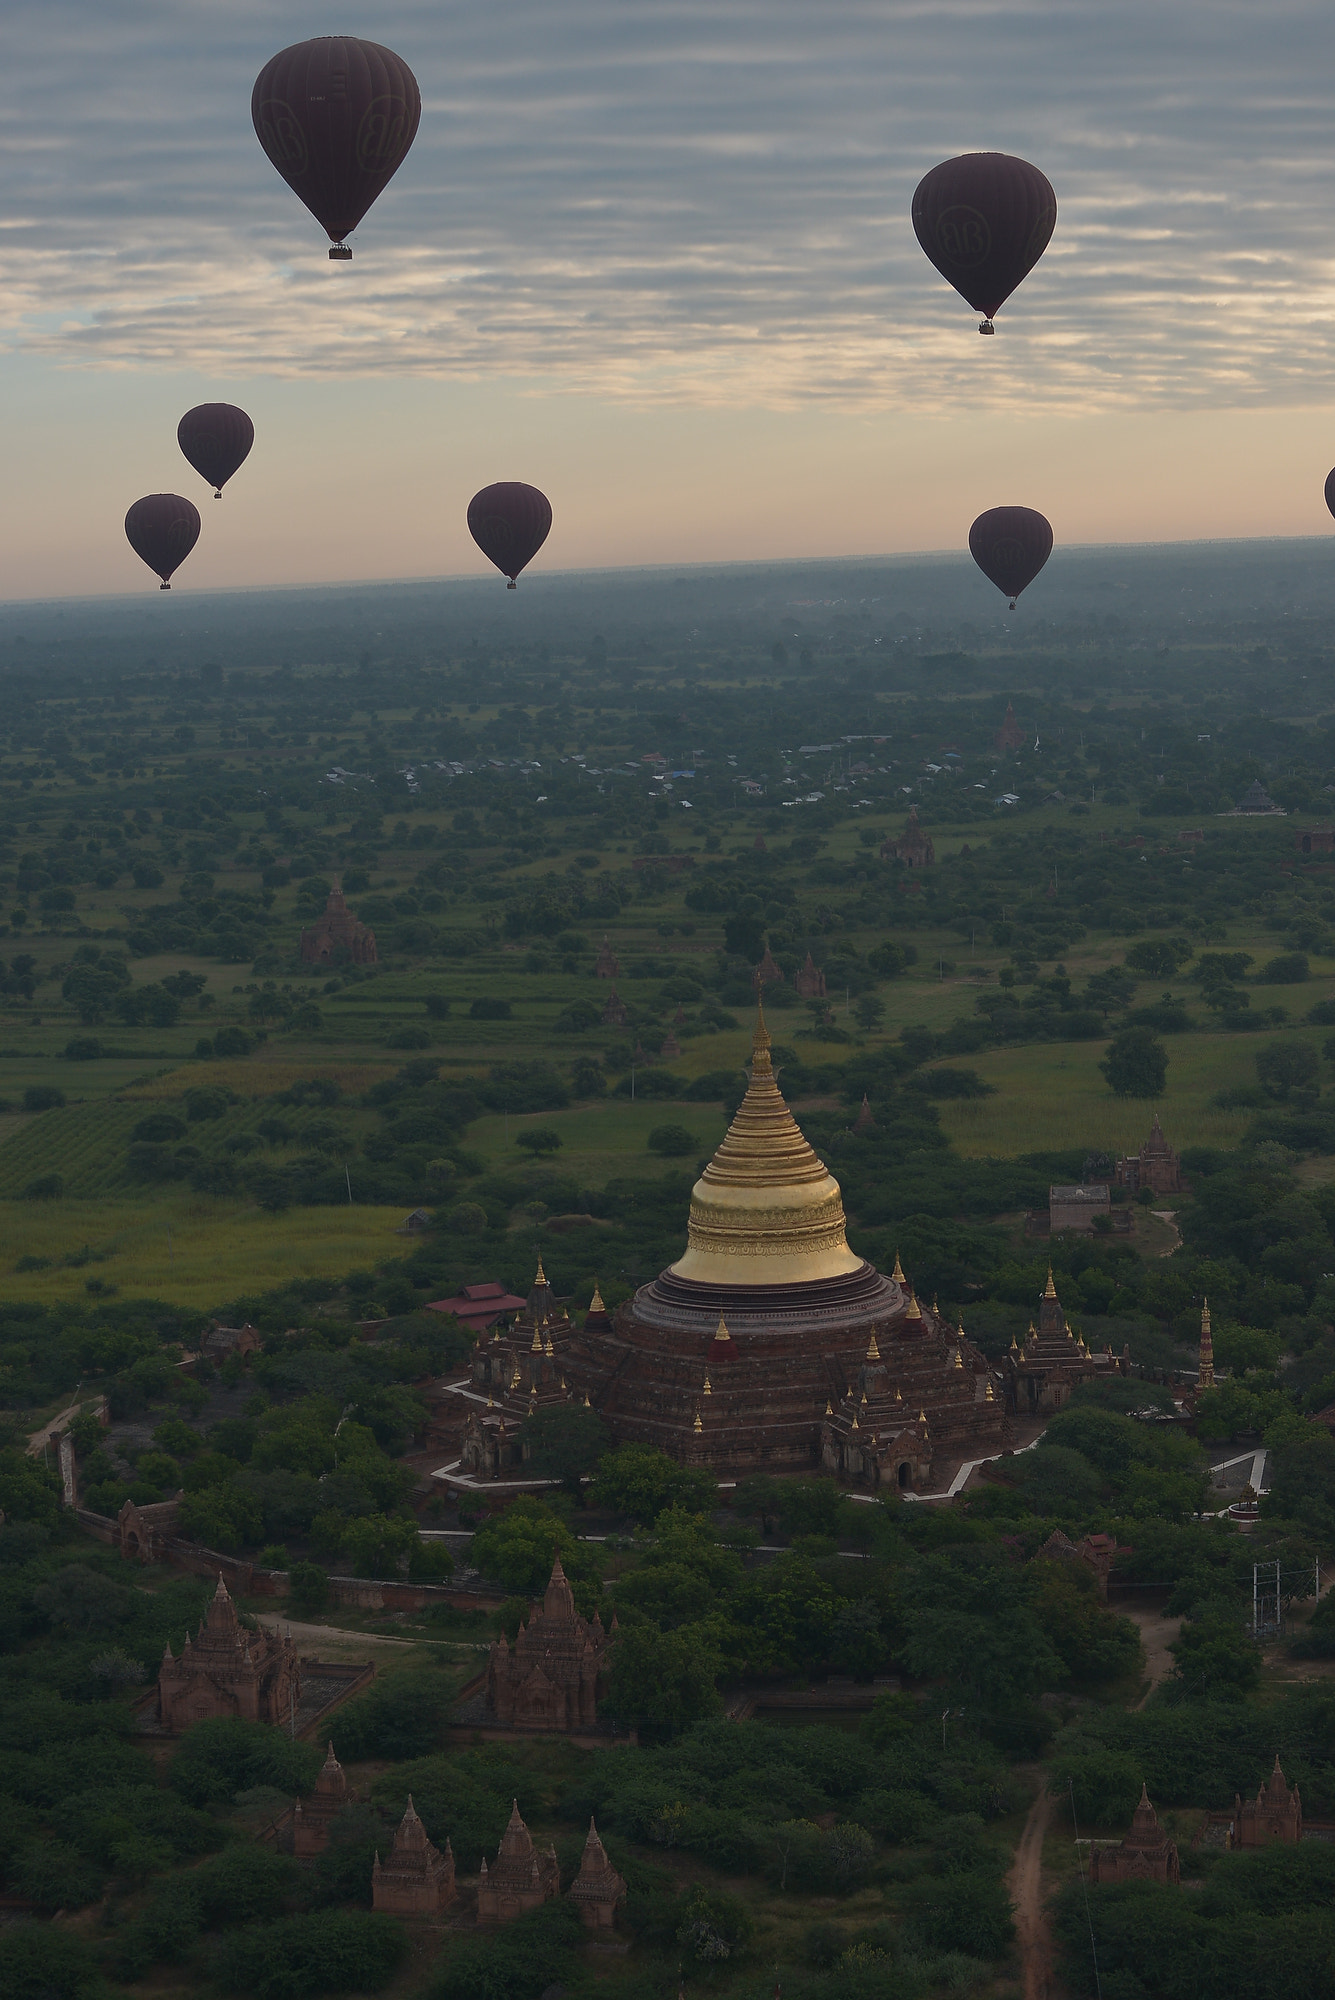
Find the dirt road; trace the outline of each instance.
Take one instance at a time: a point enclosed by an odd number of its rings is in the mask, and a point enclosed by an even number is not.
[[[411,1639],[362,1633],[313,1623],[290,1620],[280,1614],[259,1613],[256,1620],[260,1625],[275,1631],[288,1633],[299,1647],[318,1646],[330,1658],[339,1658],[348,1653],[365,1654],[368,1650],[405,1648],[417,1643]]]
[[[1045,1909],[1042,1878],[1043,1847],[1054,1804],[1046,1789],[1046,1772],[1040,1770],[1039,1775],[1043,1785],[1030,1811],[1017,1851],[1009,1880],[1010,1897],[1014,1905],[1018,1946],[1021,1958],[1024,2000],[1047,2000],[1053,1976],[1053,1943]]]
[[[1183,1620],[1177,1616],[1169,1617],[1156,1607],[1135,1608],[1124,1605],[1116,1607],[1138,1626],[1145,1653],[1149,1687],[1138,1706],[1143,1707],[1155,1687],[1172,1672],[1175,1663],[1169,1649],[1179,1636]]]

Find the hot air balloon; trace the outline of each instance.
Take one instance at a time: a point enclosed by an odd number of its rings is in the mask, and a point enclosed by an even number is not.
[[[518,576],[542,546],[551,530],[553,515],[549,500],[536,488],[520,482],[499,482],[479,491],[468,504],[467,521],[472,538],[490,561],[508,577],[508,589],[515,589]]]
[[[980,570],[1010,601],[1009,609],[1014,610],[1017,597],[1038,575],[1051,553],[1054,539],[1051,525],[1041,513],[1025,507],[1005,506],[988,510],[974,521],[969,532],[969,549]]]
[[[930,170],[915,190],[911,211],[914,230],[926,255],[957,292],[984,317],[979,332],[992,336],[994,314],[1039,260],[1052,237],[1057,217],[1056,194],[1043,172],[1025,161],[1000,153],[974,153],[947,161]]]
[[[1333,469],[1326,479],[1324,493],[1328,510],[1335,516],[1335,469]]]
[[[242,409],[224,403],[198,405],[186,413],[178,425],[178,442],[184,455],[193,468],[215,488],[215,499],[221,498],[221,489],[248,456],[254,441],[254,423]]]
[[[421,115],[420,92],[414,75],[400,57],[381,45],[348,36],[331,36],[296,44],[275,55],[260,73],[252,93],[252,117],[257,136],[270,161],[331,237],[330,260],[349,260],[353,254],[343,239],[355,228],[402,163],[416,135]]]
[[[194,548],[201,530],[201,517],[191,501],[179,495],[156,494],[142,497],[130,507],[125,518],[125,532],[134,552],[162,579],[160,589],[169,590],[171,576]]]

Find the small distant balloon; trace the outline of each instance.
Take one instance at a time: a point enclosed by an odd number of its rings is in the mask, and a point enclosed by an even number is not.
[[[330,260],[345,261],[353,254],[344,239],[356,227],[403,162],[415,138],[421,115],[420,90],[410,67],[389,48],[349,36],[331,36],[296,44],[275,55],[260,73],[252,93],[252,119],[260,144],[274,166],[331,237]]]
[[[969,532],[970,553],[983,574],[1010,600],[1009,608],[1013,611],[1019,595],[1036,578],[1050,556],[1054,542],[1052,526],[1042,514],[1026,507],[1004,506],[986,511],[973,522]]]
[[[999,153],[976,153],[949,160],[929,171],[914,192],[911,214],[915,232],[926,255],[952,286],[983,318],[979,333],[993,335],[995,313],[1037,263],[1051,239],[1057,219],[1056,194],[1044,173],[1024,160]]]
[[[245,411],[225,403],[211,403],[197,406],[183,416],[178,426],[178,443],[188,462],[215,490],[214,499],[221,498],[222,488],[246,459],[254,443],[254,424]]]
[[[467,519],[469,530],[480,550],[509,579],[507,588],[515,589],[518,576],[543,545],[551,529],[553,518],[551,504],[539,489],[521,482],[499,482],[479,491],[468,504]]]
[[[133,550],[161,580],[161,589],[169,590],[171,576],[194,548],[201,531],[201,516],[190,499],[174,494],[156,494],[142,497],[130,507],[125,518],[125,532]]]
[[[1335,469],[1332,469],[1325,482],[1324,493],[1326,503],[1329,511],[1335,517]]]

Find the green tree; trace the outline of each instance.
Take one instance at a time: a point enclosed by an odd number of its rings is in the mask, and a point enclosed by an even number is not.
[[[1304,1040],[1289,1039],[1270,1043],[1255,1052],[1254,1060],[1259,1081],[1269,1095],[1279,1100],[1287,1099],[1292,1092],[1309,1093],[1317,1083],[1320,1072],[1320,1058],[1316,1049]]]
[[[1136,1027],[1123,1030],[1113,1040],[1099,1066],[1114,1094],[1124,1098],[1156,1099],[1162,1096],[1166,1085],[1168,1058],[1162,1043],[1150,1028]]]
[[[1259,1687],[1262,1661],[1259,1649],[1237,1620],[1220,1614],[1185,1623],[1178,1639],[1169,1649],[1175,1661],[1174,1673],[1165,1687],[1181,1699],[1197,1701],[1239,1700]]]
[[[549,1154],[561,1149],[563,1141],[560,1134],[555,1128],[545,1127],[533,1127],[519,1131],[515,1141],[517,1146],[536,1155]]]
[[[564,1521],[539,1499],[521,1495],[500,1515],[492,1517],[477,1530],[471,1546],[471,1562],[485,1576],[501,1583],[510,1593],[527,1597],[539,1596],[545,1590],[557,1553],[570,1580],[596,1575],[596,1561],[587,1545],[577,1543]]]
[[[694,1625],[667,1632],[648,1620],[619,1630],[610,1661],[605,1711],[621,1721],[662,1733],[674,1733],[722,1710],[715,1684],[724,1664],[707,1626]]]
[[[590,1505],[649,1527],[666,1508],[679,1507],[693,1513],[711,1512],[717,1503],[717,1479],[711,1474],[680,1465],[664,1453],[648,1446],[624,1445],[604,1456],[587,1494]]]
[[[255,1996],[257,2000],[287,2000],[294,1995],[316,1995],[328,1992],[374,1993],[390,1982],[408,1951],[408,1934],[396,1919],[380,1914],[345,1911],[323,1911],[316,1914],[283,1918],[273,1923],[241,1927],[224,1932],[213,1954],[211,1968],[218,1985],[226,1992]]]
[[[1131,970],[1155,979],[1171,979],[1181,966],[1193,958],[1192,946],[1183,938],[1142,940],[1129,949],[1126,955],[1126,964]]]
[[[519,1438],[532,1471],[539,1476],[561,1480],[573,1494],[579,1493],[583,1476],[592,1475],[612,1440],[598,1412],[572,1401],[536,1411],[520,1425]]]
[[[324,1610],[329,1603],[330,1585],[328,1573],[319,1565],[310,1561],[297,1561],[290,1566],[289,1579],[292,1608],[301,1614],[309,1616]]]
[[[355,1574],[365,1577],[392,1578],[398,1576],[418,1545],[418,1530],[414,1518],[374,1513],[347,1523],[342,1540]]]
[[[681,1124],[669,1123],[650,1128],[647,1140],[647,1148],[665,1157],[683,1157],[695,1151],[698,1143],[692,1132]]]

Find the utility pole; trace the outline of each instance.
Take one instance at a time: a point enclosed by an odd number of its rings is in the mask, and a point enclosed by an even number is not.
[[[1264,1637],[1278,1636],[1282,1629],[1280,1587],[1280,1563],[1277,1559],[1274,1564],[1274,1580],[1272,1588],[1269,1577],[1270,1563],[1253,1565],[1253,1637],[1258,1640]],[[1262,1584],[1262,1571],[1266,1572],[1264,1588]]]

